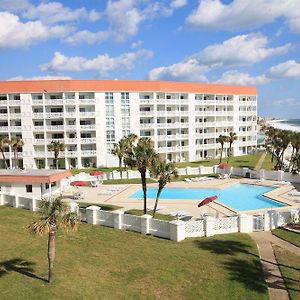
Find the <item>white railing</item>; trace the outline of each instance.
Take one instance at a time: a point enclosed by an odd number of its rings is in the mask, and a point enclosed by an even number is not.
[[[96,143],[96,138],[83,138],[79,141],[81,141],[81,144],[87,144]]]
[[[268,231],[281,226],[291,223],[291,219],[295,219],[296,223],[300,219],[300,209],[296,210],[278,211],[271,210],[257,215],[242,214],[229,217],[216,217],[207,216],[199,220],[190,220],[186,222],[181,220],[171,221],[165,221],[154,219],[150,215],[134,216],[126,214],[122,211],[115,211],[113,212],[103,211],[97,206],[91,206],[86,209],[84,214],[82,208],[79,215],[79,207],[77,203],[70,203],[70,210],[75,212],[90,224],[107,226],[117,229],[125,229],[131,231],[139,232],[143,234],[149,234],[177,241],[181,241],[189,237],[213,236],[217,234],[221,234],[237,232],[248,233],[259,230]],[[0,205],[8,205],[17,208],[29,209],[34,211],[38,209],[39,200],[34,198],[26,197],[15,195],[0,193]]]
[[[85,112],[80,112],[79,115],[81,117],[95,117],[95,112],[91,111],[87,111]]]
[[[8,114],[6,113],[4,114],[0,114],[0,119],[7,119],[8,118]]]
[[[21,117],[21,113],[10,113],[9,115],[10,119],[20,119]]]
[[[88,125],[80,125],[80,129],[95,130],[96,128],[95,124],[92,124]]]
[[[45,104],[48,105],[62,105],[63,103],[63,99],[45,99]]]
[[[66,130],[69,131],[75,131],[77,127],[75,126],[77,125],[66,125]]]
[[[22,126],[11,126],[9,127],[11,131],[21,131],[22,130]]]
[[[63,118],[63,112],[59,112],[53,113],[55,112],[50,112],[45,114],[46,118],[50,119],[57,118]]]
[[[84,99],[79,99],[79,104],[94,104],[95,103],[95,99],[94,98],[88,99],[90,98],[86,98]]]
[[[44,117],[44,116],[43,112],[39,112],[41,113],[33,113],[33,118],[38,119],[43,119]]]
[[[34,131],[44,131],[45,129],[45,127],[43,126],[34,126]]]
[[[153,116],[154,112],[152,111],[140,111],[140,116]]]
[[[154,128],[154,123],[141,123],[140,126],[141,129],[150,129]]]
[[[81,153],[82,156],[96,156],[97,155],[97,151],[95,150],[82,150]]]
[[[21,105],[21,101],[19,100],[9,100],[9,105],[16,105],[20,106]]]

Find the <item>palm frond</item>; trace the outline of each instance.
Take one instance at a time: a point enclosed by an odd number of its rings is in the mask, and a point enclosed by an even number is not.
[[[49,218],[41,218],[40,220],[32,222],[32,223],[27,226],[26,225],[27,230],[28,230],[34,234],[38,235],[42,235],[49,232],[51,225],[51,218],[47,217]]]
[[[71,212],[68,213],[63,215],[63,216],[60,222],[60,228],[66,231],[77,231],[79,222],[79,220],[76,214]]]

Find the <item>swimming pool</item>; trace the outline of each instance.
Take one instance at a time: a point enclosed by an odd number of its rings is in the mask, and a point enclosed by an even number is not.
[[[274,189],[273,187],[260,186],[245,184],[236,184],[236,185],[221,189],[205,189],[183,188],[165,188],[161,194],[161,199],[169,199],[199,200],[199,202],[205,198],[216,194],[218,197],[217,201],[237,211],[241,211],[262,209],[283,207],[285,204],[272,200],[262,196],[260,196]],[[157,188],[151,187],[147,189],[147,198],[156,198]],[[130,198],[143,198],[142,188],[130,196]]]

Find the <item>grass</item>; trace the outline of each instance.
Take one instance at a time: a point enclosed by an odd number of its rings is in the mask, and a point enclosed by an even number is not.
[[[267,300],[268,296],[266,285],[263,279],[261,268],[255,244],[247,234],[231,234],[207,238],[189,239],[179,243],[136,233],[81,223],[78,233],[58,234],[56,245],[55,278],[54,284],[48,285],[44,280],[47,276],[47,236],[37,237],[29,234],[24,227],[37,217],[37,214],[25,210],[6,207],[0,207],[0,242],[1,246],[0,259],[1,272],[0,287],[2,299],[148,299],[229,299],[233,300],[244,299],[250,300],[254,299]]]
[[[273,234],[278,237],[291,243],[298,247],[300,247],[300,234],[280,228],[279,228],[272,230],[272,234]]]
[[[104,186],[105,185],[116,184],[141,184],[141,180],[140,178],[136,178],[134,179],[124,179],[120,180],[122,179],[114,180],[107,180],[103,181]],[[156,181],[152,179],[148,178],[147,179],[147,183],[155,183]]]
[[[175,219],[175,218],[169,215],[158,213],[155,214],[155,219],[157,219],[165,221],[171,221]],[[127,214],[139,216],[145,215],[144,214],[143,210],[133,209],[131,209],[124,212]],[[151,212],[148,213],[152,215],[152,210]]]
[[[97,203],[92,203],[78,202],[80,208],[86,208],[86,207],[94,205],[95,206],[100,206],[101,208],[101,210],[110,211],[112,211],[123,208],[120,206],[113,205],[109,204]]]
[[[70,173],[71,171],[72,175],[75,175],[82,172],[87,173],[91,173],[93,171],[97,171],[99,170],[105,172],[111,172],[118,169],[117,167],[113,168],[108,168],[102,167],[104,168],[92,168],[76,169],[77,168],[70,169]]]
[[[254,168],[259,160],[262,154],[258,153],[256,154],[240,156],[230,157],[229,164],[235,167],[241,168],[244,167]],[[189,166],[192,167],[207,166],[211,166],[218,165],[219,163],[219,159],[211,159],[213,160],[208,160],[192,162],[178,163],[175,165],[179,168],[184,168]],[[226,163],[227,162],[227,158],[226,157],[222,159],[222,163]]]
[[[292,253],[277,246],[274,246],[273,248],[276,259],[279,265],[279,267],[289,294],[291,300],[299,300],[300,298],[300,257]]]
[[[177,177],[172,177],[171,182],[182,181],[187,178],[203,177],[209,177],[218,178],[218,174],[206,174],[204,175],[181,175]]]
[[[264,160],[261,168],[267,170],[274,170],[274,168],[276,163],[276,159],[275,157],[273,163],[271,160],[271,154],[269,153],[268,152]]]

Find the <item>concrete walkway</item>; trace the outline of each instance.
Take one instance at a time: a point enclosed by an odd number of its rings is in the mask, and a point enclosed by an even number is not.
[[[263,153],[256,165],[254,169],[254,170],[258,171],[257,170],[261,169],[262,165],[267,154],[268,153]]]
[[[271,232],[256,232],[250,234],[254,241],[256,242],[258,249],[265,278],[268,287],[269,295],[271,300],[289,300],[289,296],[283,279],[273,251],[272,246],[273,240]],[[275,239],[276,243],[278,241]]]

